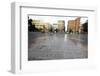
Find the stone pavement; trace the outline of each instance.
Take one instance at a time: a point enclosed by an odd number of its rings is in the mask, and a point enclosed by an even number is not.
[[[33,32],[29,32],[28,37],[29,35],[28,42],[28,60],[45,60],[60,59],[72,59],[87,58],[88,56],[88,40],[87,42],[88,37],[87,34],[73,34],[57,33],[47,33]]]

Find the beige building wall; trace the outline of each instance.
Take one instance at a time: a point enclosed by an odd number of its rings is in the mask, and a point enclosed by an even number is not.
[[[74,32],[75,30],[75,20],[69,20],[68,23],[68,31],[70,31],[70,30]]]
[[[80,17],[79,17],[74,20],[69,20],[68,23],[68,28],[67,26],[68,33],[71,29],[72,32],[79,32],[80,26]]]
[[[58,30],[60,31],[64,31],[65,23],[65,21],[63,20],[58,20]]]
[[[45,32],[48,32],[50,28],[50,23],[44,23],[43,21],[39,20],[33,20],[32,22],[33,26],[34,24],[36,28],[39,29],[40,29]]]
[[[80,24],[80,17],[78,17],[75,21],[76,25],[75,23],[75,31],[78,32],[79,32]]]

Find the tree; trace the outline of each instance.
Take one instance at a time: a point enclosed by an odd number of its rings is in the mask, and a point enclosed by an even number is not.
[[[28,17],[28,29],[31,33],[31,31],[34,32],[38,30],[35,26],[35,24],[32,24],[32,19],[29,19]]]
[[[83,32],[87,33],[88,31],[88,21],[87,21],[82,25],[83,29]]]

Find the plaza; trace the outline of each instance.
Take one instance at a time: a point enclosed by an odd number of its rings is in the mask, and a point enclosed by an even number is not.
[[[47,60],[62,59],[77,59],[84,58],[88,58],[88,35],[86,34],[67,34],[63,32],[56,33],[52,33],[48,32],[50,33],[33,32],[29,32],[28,35],[28,59],[29,61],[34,60]]]

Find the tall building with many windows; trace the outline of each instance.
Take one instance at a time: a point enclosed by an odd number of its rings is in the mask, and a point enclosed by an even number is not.
[[[57,22],[58,26],[58,30],[61,31],[65,31],[65,21],[63,20],[58,20],[58,24]]]
[[[79,17],[74,20],[69,20],[68,23],[67,31],[69,32],[73,32],[74,33],[79,32],[80,24],[80,17]]]

